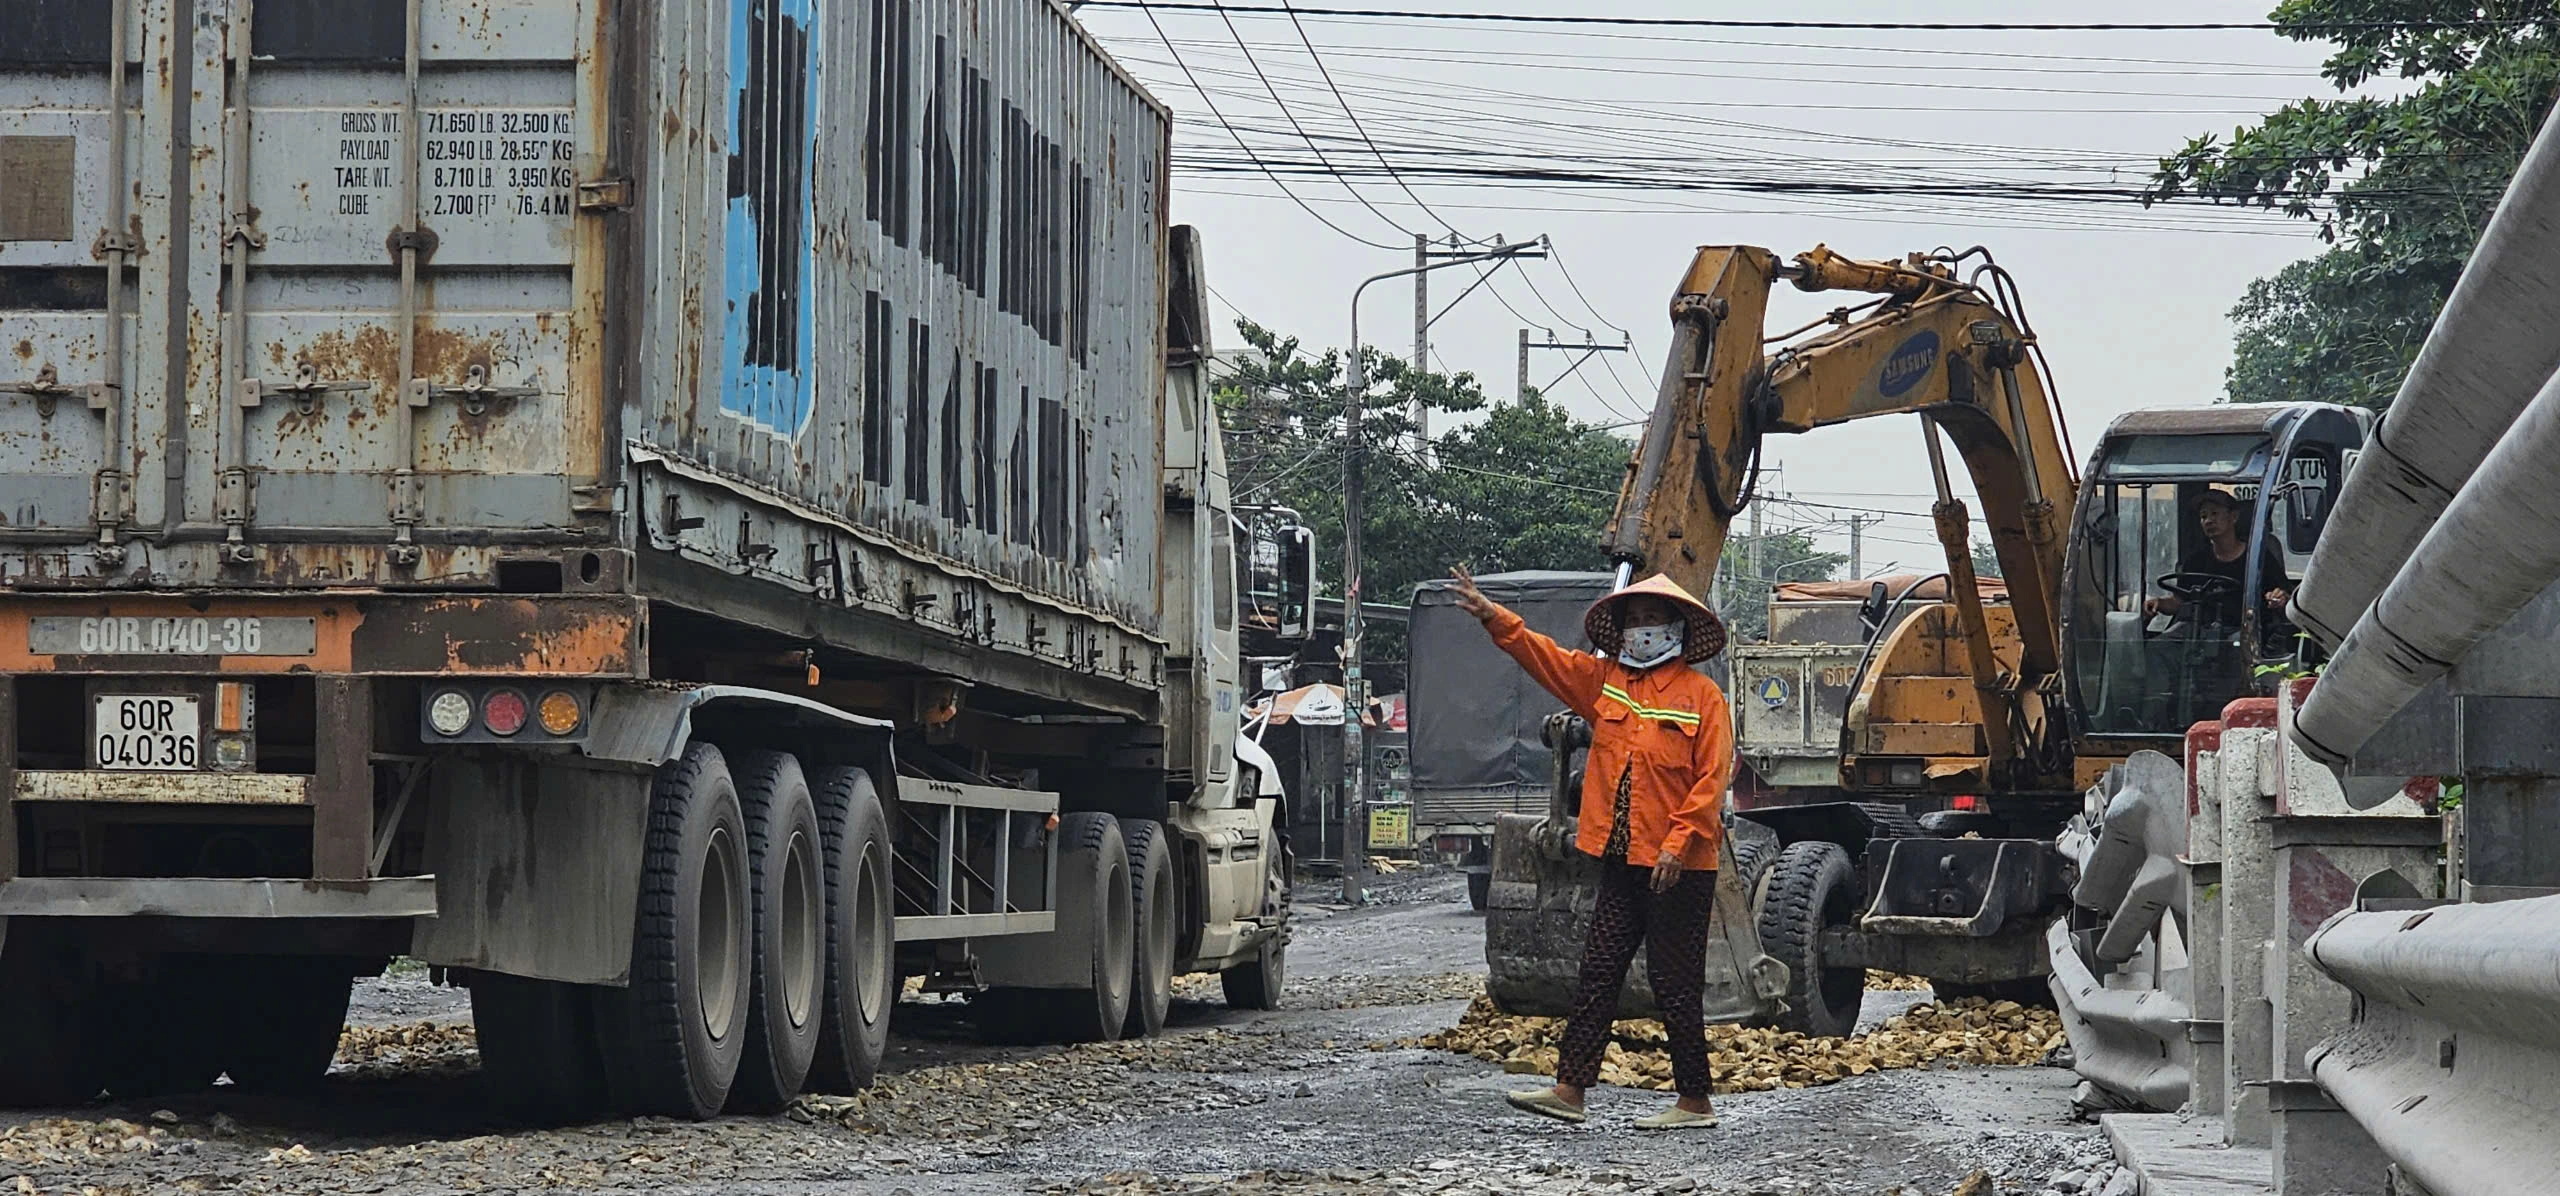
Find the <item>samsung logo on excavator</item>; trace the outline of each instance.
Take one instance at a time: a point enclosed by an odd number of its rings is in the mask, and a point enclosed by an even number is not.
[[[1888,398],[1899,397],[1919,383],[1936,364],[1941,345],[1939,336],[1933,331],[1924,330],[1915,334],[1896,347],[1883,365],[1878,384],[1881,394]]]

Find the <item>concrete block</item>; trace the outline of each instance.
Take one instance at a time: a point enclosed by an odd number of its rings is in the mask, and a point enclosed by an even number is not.
[[[2264,958],[2276,941],[2271,791],[2276,740],[2274,702],[2268,698],[2235,701],[2226,713],[2219,769],[2223,858],[2219,896],[2222,913],[2221,972],[2224,986],[2226,1142],[2234,1147],[2267,1148],[2271,1142],[2264,1083],[2272,1077],[2273,1014],[2266,995]]]
[[[2274,1192],[2272,1150],[2223,1145],[2222,1128],[2216,1120],[2172,1114],[2107,1114],[2099,1119],[2120,1164],[2139,1175],[2141,1196],[2271,1196]]]
[[[2360,1125],[2313,1083],[2279,1081],[2269,1088],[2273,1134],[2272,1159],[2277,1196],[2387,1196],[2392,1163]]]

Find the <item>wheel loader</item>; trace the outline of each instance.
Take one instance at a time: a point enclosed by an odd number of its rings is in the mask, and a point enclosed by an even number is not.
[[[1732,812],[1708,966],[1709,1017],[1835,1035],[1855,1028],[1869,967],[1926,977],[1943,994],[2042,995],[2045,925],[2068,907],[2070,868],[2053,841],[2090,783],[2138,749],[2180,752],[2185,728],[2258,688],[2262,668],[2297,652],[2283,603],[2306,565],[2341,480],[2370,430],[2370,414],[2330,405],[2236,405],[2134,411],[2107,427],[2080,468],[2014,279],[1981,247],[1862,262],[1820,246],[1787,260],[1756,246],[1709,246],[1698,250],[1670,305],[1674,344],[1605,537],[1620,579],[1663,572],[1695,593],[1708,593],[1732,521],[1749,507],[1765,438],[1888,415],[1916,417],[1937,493],[1931,515],[1947,561],[1934,597],[1877,586],[1862,600],[1863,645],[1828,701],[1839,703],[1832,766],[1759,778],[1760,803]],[[1486,910],[1490,995],[1511,1013],[1564,1014],[1595,893],[1596,863],[1570,847],[1587,726],[1561,715],[1548,728],[1556,759],[1547,811],[1498,818]],[[1860,292],[1874,297],[1775,336],[1763,324],[1770,297],[1781,281],[1806,292]],[[1972,510],[1954,494],[1948,444],[1973,483],[2006,586],[2006,600],[1986,599],[1971,558]],[[1824,701],[1796,686],[1744,644],[1733,649],[1737,704]],[[2238,509],[2235,529],[2208,536],[2197,515],[2203,506]],[[1639,966],[1621,996],[1622,1017],[1652,1007]]]

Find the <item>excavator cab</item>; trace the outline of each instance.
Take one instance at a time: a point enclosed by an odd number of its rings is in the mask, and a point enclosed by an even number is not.
[[[2109,429],[2083,482],[2064,578],[2064,621],[2076,731],[2083,740],[2119,741],[2082,754],[2108,756],[2178,738],[2195,722],[2213,718],[2233,699],[2265,692],[2267,667],[2294,660],[2301,641],[2285,610],[2326,520],[2345,466],[2361,448],[2368,426],[2361,413],[2320,404],[2146,411],[2125,416]]]

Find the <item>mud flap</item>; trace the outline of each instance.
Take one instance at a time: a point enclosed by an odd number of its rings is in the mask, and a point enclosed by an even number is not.
[[[1598,889],[1599,861],[1574,849],[1562,836],[1550,833],[1547,817],[1501,813],[1496,819],[1491,883],[1487,901],[1488,992],[1498,1007],[1511,1014],[1559,1016],[1568,1014]],[[1743,850],[1744,858],[1773,858],[1777,846],[1774,833],[1746,820],[1730,820],[1718,867],[1716,895],[1705,962],[1704,1012],[1709,1023],[1741,1022],[1775,1016],[1783,1007],[1787,968],[1762,951],[1751,896],[1752,881],[1736,863],[1737,840],[1767,840],[1764,851]],[[1650,1017],[1656,1012],[1640,948],[1619,992],[1618,1017]]]

